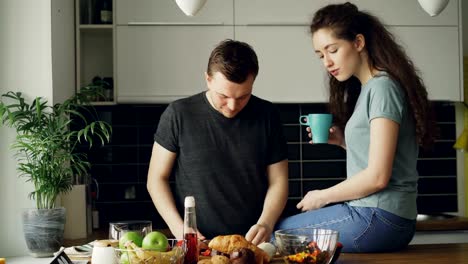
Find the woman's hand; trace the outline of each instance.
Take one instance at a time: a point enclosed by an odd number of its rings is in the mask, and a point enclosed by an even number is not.
[[[339,146],[343,148],[346,148],[345,140],[343,131],[337,126],[332,126],[329,130],[329,135],[328,144],[331,144]],[[312,136],[311,129],[312,128],[308,127],[306,129],[308,133],[309,138],[313,138]],[[312,144],[313,142],[313,140],[312,140],[308,142]]]
[[[321,208],[327,204],[326,200],[324,198],[324,192],[321,190],[312,190],[314,191],[309,191],[304,197],[297,205],[296,207],[302,211],[306,211],[313,210]]]

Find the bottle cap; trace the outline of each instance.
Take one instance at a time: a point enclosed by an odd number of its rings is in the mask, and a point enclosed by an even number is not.
[[[187,196],[186,198],[185,196],[184,206],[187,207],[195,207],[195,198],[192,196]]]

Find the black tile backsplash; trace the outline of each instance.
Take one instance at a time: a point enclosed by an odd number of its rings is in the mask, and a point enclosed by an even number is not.
[[[443,141],[439,141],[435,144],[431,150],[421,150],[419,154],[420,159],[421,158],[452,158],[456,156],[456,151],[453,147],[454,143],[453,140],[445,140]]]
[[[318,161],[303,161],[302,163],[303,171],[303,175],[302,175],[304,179],[308,179],[321,178],[319,179],[328,178],[346,178],[346,160],[320,160]]]
[[[422,194],[418,195],[417,202],[418,211],[421,213],[432,214],[430,213],[451,212],[457,212],[458,208],[457,206],[458,202],[456,193],[452,194],[440,194],[424,195]]]
[[[299,162],[289,161],[288,165],[288,170],[289,178],[292,179],[300,179],[301,173],[301,163]]]
[[[300,160],[300,150],[301,144],[289,144],[287,145],[288,149],[288,159],[291,161]]]
[[[451,176],[456,177],[457,170],[456,163],[456,157],[451,158],[447,158],[440,158],[422,159],[418,160],[417,167],[420,176]]]
[[[114,106],[96,106],[98,116],[113,126],[112,142],[104,147],[94,147],[88,151],[85,145],[82,150],[87,151],[92,165],[91,174],[99,183],[99,197],[96,206],[100,213],[100,224],[105,227],[109,221],[140,219],[152,219],[154,228],[165,228],[166,226],[157,212],[146,189],[146,183],[154,136],[160,116],[168,105],[118,105]],[[338,147],[324,144],[310,145],[305,126],[299,125],[299,116],[314,112],[327,112],[327,104],[277,104],[288,144],[289,166],[289,198],[283,216],[299,213],[296,205],[309,190],[326,188],[338,183],[346,178],[346,151]],[[421,151],[418,162],[419,184],[418,209],[420,213],[457,212],[457,198],[456,153],[452,146],[455,141],[455,111],[452,104],[439,101],[436,105],[436,114],[440,136],[432,150]]]
[[[278,107],[280,111],[280,118],[282,123],[286,125],[290,124],[295,125],[297,126],[300,113],[300,109],[297,104],[279,104]]]
[[[450,103],[440,102],[435,102],[434,104],[434,108],[437,122],[455,122],[455,110],[454,106]]]
[[[300,178],[299,179],[295,178],[297,179],[290,179],[289,182],[289,197],[301,197],[302,191],[301,193],[302,187],[302,182]]]
[[[311,190],[324,189],[331,187],[341,182],[343,180],[341,179],[336,179],[332,180],[324,179],[304,179],[302,185],[303,185],[302,192],[303,190],[303,195],[307,194],[307,192]]]
[[[334,145],[322,144],[311,144],[305,143],[302,148],[302,159],[305,160],[346,160],[346,151],[340,147]]]
[[[290,142],[299,142],[301,130],[300,132],[300,126],[296,125],[284,125],[283,128],[283,132],[287,141]]]
[[[439,123],[438,127],[439,129],[439,140],[454,140],[452,139],[456,138],[456,130],[454,124],[455,121],[449,121],[451,122],[443,123]]]
[[[418,184],[418,188],[419,194],[457,194],[457,177],[422,177]]]
[[[116,126],[114,127],[113,127],[111,143],[113,145],[137,145],[139,137],[135,137],[138,133],[138,128],[136,127],[130,127]]]

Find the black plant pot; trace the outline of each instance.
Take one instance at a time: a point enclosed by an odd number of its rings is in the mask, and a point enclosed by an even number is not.
[[[27,246],[30,252],[30,255],[34,257],[46,257],[53,256],[53,253],[58,251],[63,244],[63,237],[65,221],[65,208],[61,207],[62,208],[46,209],[28,209],[23,212],[23,229]]]

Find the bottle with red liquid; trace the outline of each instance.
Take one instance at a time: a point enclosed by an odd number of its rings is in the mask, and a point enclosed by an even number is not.
[[[185,209],[184,214],[184,224],[183,233],[186,244],[186,253],[184,261],[184,264],[196,264],[199,258],[197,232],[196,216],[195,207],[195,200],[193,196],[185,197],[184,205]]]

